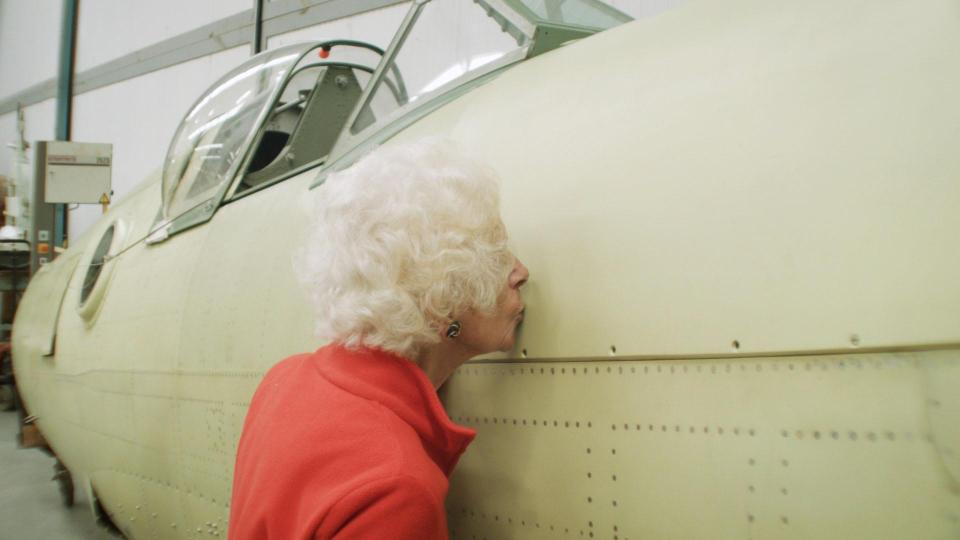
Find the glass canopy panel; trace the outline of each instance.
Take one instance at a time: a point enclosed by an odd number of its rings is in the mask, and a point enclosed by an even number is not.
[[[332,40],[317,44],[303,55],[288,75],[277,100],[264,121],[243,177],[233,194],[237,195],[287,176],[300,169],[317,164],[328,154],[381,60],[384,51],[374,45],[354,40]]]
[[[348,68],[361,89],[366,87],[382,57],[382,51],[374,46],[350,40],[337,40],[315,45],[315,49],[301,57],[289,74],[274,108],[267,116],[259,145],[248,167],[247,172],[256,172],[266,167],[288,149],[291,138],[304,120],[303,115],[318,82],[329,68],[338,66]],[[315,159],[321,157],[327,153],[321,151],[320,145],[312,144],[309,150]],[[337,134],[342,126],[342,122],[337,129]]]
[[[630,16],[625,14],[605,3],[597,0],[518,0],[522,4],[545,22],[603,30],[614,27],[632,20]]]
[[[266,52],[252,58],[220,79],[190,109],[173,138],[164,164],[163,181],[164,218],[169,219],[177,217],[211,198],[232,178],[254,136],[258,122],[264,115],[280,85],[295,62],[311,46],[307,45],[294,45]]]
[[[385,76],[381,78],[371,97],[351,127],[351,133],[356,134],[387,117],[395,110],[418,100],[443,88],[449,88],[472,78],[485,66],[495,62],[527,44],[526,37],[516,40],[479,5],[462,0],[432,0],[423,7],[409,34],[401,45]]]

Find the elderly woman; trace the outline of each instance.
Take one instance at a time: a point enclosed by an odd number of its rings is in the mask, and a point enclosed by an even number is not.
[[[448,141],[429,139],[377,150],[346,170],[330,176],[321,188],[312,237],[297,264],[316,312],[317,335],[331,343],[315,352],[286,359],[268,372],[252,400],[238,449],[229,529],[230,539],[435,539],[447,537],[444,503],[450,473],[476,432],[450,422],[435,392],[458,366],[477,354],[511,350],[524,311],[519,289],[527,281],[528,271],[506,248],[507,235],[500,217],[497,181],[493,171],[463,154]]]

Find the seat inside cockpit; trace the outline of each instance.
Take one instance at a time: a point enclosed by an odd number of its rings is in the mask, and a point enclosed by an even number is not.
[[[256,142],[256,146],[244,176],[237,188],[235,195],[254,189],[290,175],[306,167],[320,163],[330,153],[373,73],[377,63],[369,61],[371,51],[379,55],[382,51],[366,44],[331,42],[335,45],[318,48],[320,61],[314,56],[309,56],[300,61],[287,80],[278,100],[264,122]],[[368,65],[354,61],[358,49],[367,54]]]
[[[353,69],[344,65],[307,65],[293,76],[288,87],[264,124],[263,132],[244,179],[244,183],[252,187],[297,169],[328,154],[349,115],[360,96],[362,90]],[[305,79],[315,81],[312,88],[290,87]]]

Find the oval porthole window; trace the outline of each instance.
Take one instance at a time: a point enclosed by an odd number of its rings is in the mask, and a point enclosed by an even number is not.
[[[94,252],[93,256],[88,266],[81,290],[80,305],[83,306],[89,298],[102,272],[106,258],[109,253],[113,240],[115,232],[115,225],[111,225],[104,233]]]
[[[89,257],[80,290],[79,304],[77,309],[80,316],[91,324],[102,303],[114,264],[111,259],[117,252],[122,244],[126,228],[122,222],[118,220],[105,229]]]

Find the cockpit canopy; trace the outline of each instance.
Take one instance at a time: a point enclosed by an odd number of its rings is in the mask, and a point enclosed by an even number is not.
[[[338,40],[318,43],[291,45],[257,55],[221,78],[191,108],[175,134],[166,159],[163,176],[163,201],[164,217],[169,220],[190,212],[211,200],[234,178],[245,161],[244,180],[256,181],[258,173],[281,173],[300,163],[305,163],[308,153],[315,159],[328,153],[345,118],[332,128],[331,119],[305,115],[313,101],[315,111],[335,106],[349,114],[384,52],[376,46],[356,41]],[[336,103],[333,95],[311,99],[327,88],[348,88],[350,96],[344,103]],[[302,123],[312,121],[325,128],[326,144],[319,140],[324,134],[315,129],[302,129],[299,141],[293,137]],[[303,147],[298,158],[291,145],[297,142]],[[313,136],[310,145],[304,145],[303,135]],[[251,154],[248,149],[255,144],[257,150]]]
[[[171,142],[163,170],[162,240],[169,234],[207,220],[225,197],[237,196],[337,158],[378,131],[467,82],[598,31],[630,21],[630,17],[597,0],[415,0],[387,51],[361,41],[339,40],[287,46],[256,55],[217,81],[189,110]]]

